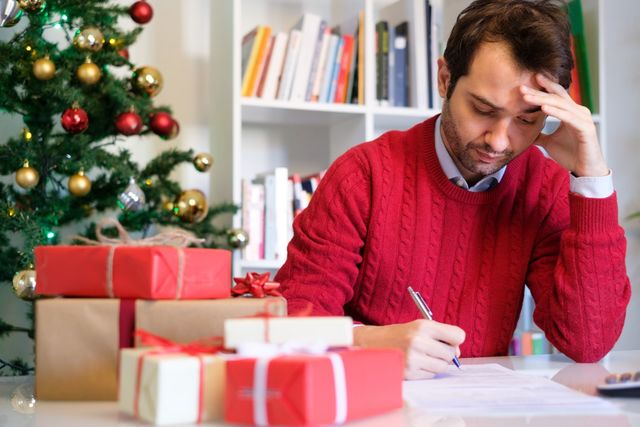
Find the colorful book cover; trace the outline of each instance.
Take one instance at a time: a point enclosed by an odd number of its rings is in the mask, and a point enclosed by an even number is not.
[[[583,104],[594,113],[594,103],[592,91],[591,80],[586,42],[583,14],[581,0],[570,0],[567,4],[568,15],[571,26],[571,31],[575,41],[575,50],[577,62],[577,67],[580,83],[580,88]]]

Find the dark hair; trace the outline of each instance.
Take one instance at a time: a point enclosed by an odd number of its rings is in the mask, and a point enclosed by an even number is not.
[[[570,45],[570,25],[563,4],[553,0],[476,0],[460,13],[453,28],[444,53],[444,57],[451,75],[446,97],[450,97],[459,78],[467,74],[474,55],[482,42],[506,42],[510,47],[514,59],[523,69],[548,74],[556,78],[566,90],[570,85],[573,62]]]

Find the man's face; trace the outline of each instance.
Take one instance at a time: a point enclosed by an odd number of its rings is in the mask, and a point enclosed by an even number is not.
[[[514,61],[505,43],[483,43],[478,49],[470,65],[468,74],[459,78],[450,98],[444,101],[442,111],[442,135],[446,147],[464,178],[471,186],[485,176],[495,172],[520,154],[534,142],[544,125],[545,116],[538,107],[525,102],[519,89],[520,85],[525,85],[539,89],[534,73],[521,69]],[[445,62],[441,59],[439,63],[439,93],[444,99],[449,83],[449,72]]]

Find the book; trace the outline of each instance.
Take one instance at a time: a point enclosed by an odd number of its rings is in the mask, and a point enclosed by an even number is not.
[[[264,191],[264,185],[261,183],[255,183],[248,180],[243,180],[242,188],[243,192],[242,197],[242,219],[243,229],[249,234],[249,241],[243,251],[243,258],[246,260],[255,260],[264,259],[264,212],[265,208]]]
[[[340,68],[341,61],[343,54],[344,40],[342,36],[338,36],[338,42],[336,51],[332,67],[332,72],[326,100],[325,102],[334,102]]]
[[[426,41],[425,0],[399,0],[380,9],[379,14],[379,20],[387,21],[391,25],[395,26],[404,21],[408,23],[408,33],[407,38],[410,49],[408,49],[409,61],[409,68],[408,72],[409,82],[409,105],[416,108],[424,109],[428,107],[428,88],[426,48]]]
[[[342,35],[343,43],[343,47],[342,54],[339,66],[339,72],[338,74],[334,102],[339,103],[346,103],[347,88],[350,68],[352,64],[352,60],[354,45],[354,37],[349,34]]]
[[[567,4],[567,11],[571,27],[571,31],[575,44],[576,65],[580,84],[580,92],[583,103],[581,103],[594,113],[594,102],[591,84],[591,79],[586,42],[584,23],[581,0],[570,0]]]
[[[301,30],[301,38],[299,52],[299,56],[293,72],[293,79],[291,93],[288,99],[294,102],[301,102],[305,101],[308,83],[315,51],[315,47],[320,37],[321,17],[311,13],[305,13],[300,19],[293,29]]]
[[[272,52],[274,37],[270,36],[266,44],[265,53],[260,61],[256,78],[257,83],[254,86],[251,96],[254,97],[259,97],[265,82],[266,72],[268,68],[269,63]]]
[[[249,61],[251,55],[258,30],[259,27],[255,27],[250,31],[243,36],[241,44],[241,74],[244,79]]]
[[[394,86],[394,101],[393,105],[403,107],[408,105],[408,56],[407,52],[408,48],[407,37],[407,30],[408,24],[406,20],[395,27],[393,44],[394,56],[394,75],[392,79]]]
[[[242,96],[250,96],[253,92],[260,61],[265,54],[266,45],[271,33],[271,27],[262,25],[257,27],[255,36],[252,35],[253,30],[243,37],[243,51],[245,48],[245,39],[247,44],[251,43],[250,52],[246,61],[244,72],[242,79]]]
[[[331,85],[335,60],[340,39],[338,35],[334,34],[330,34],[329,45],[324,69],[324,73],[320,90],[318,97],[318,102],[329,102],[329,93]]]
[[[278,84],[283,68],[289,35],[283,32],[279,32],[274,37],[273,46],[267,70],[263,88],[259,96],[264,99],[272,100],[277,96]]]
[[[581,85],[580,80],[578,73],[577,66],[577,60],[575,50],[575,40],[572,34],[570,37],[571,53],[574,65],[571,71],[571,83],[569,87],[568,91],[572,99],[578,104],[582,105],[582,98],[580,90]]]
[[[388,74],[389,70],[388,55],[389,48],[388,31],[388,21],[379,21],[376,25],[376,98],[380,106],[388,105],[389,98],[388,89]]]
[[[289,32],[288,43],[285,56],[285,61],[279,83],[277,99],[282,100],[289,100],[293,81],[293,76],[295,72],[295,67],[298,59],[298,55],[300,50],[301,36],[300,30],[294,29]]]
[[[359,52],[357,60],[357,104],[362,105],[364,104],[365,83],[365,39],[364,16],[364,10],[360,10],[358,17],[358,52]]]
[[[359,20],[358,22],[353,37],[353,44],[351,58],[349,66],[347,82],[347,86],[345,98],[345,103],[357,103],[357,89],[355,89],[355,98],[354,95],[354,88],[357,84],[357,58],[360,53],[359,50],[358,36],[359,30]]]
[[[331,31],[329,27],[325,26],[322,36],[318,58],[312,73],[314,77],[309,93],[307,95],[308,101],[314,102],[318,102],[326,67],[331,38]]]
[[[394,80],[395,76],[395,51],[394,47],[395,33],[395,26],[388,26],[388,60],[387,81],[387,85],[388,101],[391,106],[395,105],[395,84]]]
[[[327,25],[326,21],[322,20],[320,24],[320,29],[318,35],[318,39],[316,43],[312,61],[304,99],[306,101],[311,101],[312,94],[319,72],[322,51],[326,45],[329,36],[325,37],[330,30]]]

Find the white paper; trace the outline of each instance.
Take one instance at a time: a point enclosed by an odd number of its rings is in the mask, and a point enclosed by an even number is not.
[[[426,409],[431,413],[454,414],[494,415],[585,414],[607,414],[616,413],[620,411],[615,405],[598,397],[586,395],[546,378],[528,375],[513,371],[496,364],[482,364],[478,365],[463,365],[461,371],[452,365],[447,373],[439,375],[432,379],[407,381],[403,382],[403,396],[408,407]]]

